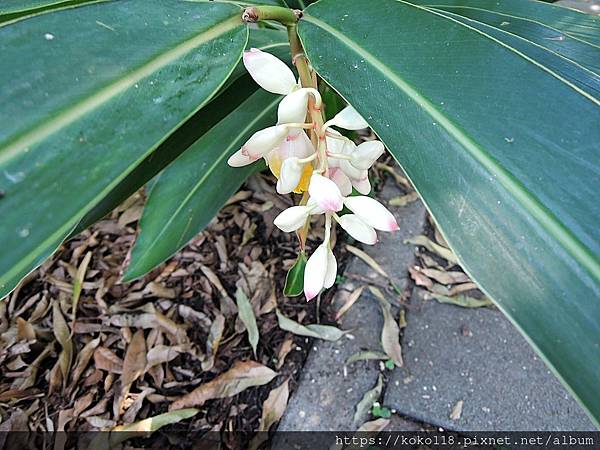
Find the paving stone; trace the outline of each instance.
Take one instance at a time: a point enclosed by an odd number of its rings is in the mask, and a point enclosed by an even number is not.
[[[353,430],[357,428],[353,423],[354,408],[366,391],[375,386],[379,373],[379,363],[374,361],[355,363],[344,369],[344,364],[348,357],[362,350],[377,350],[381,348],[379,338],[383,320],[377,301],[366,290],[361,297],[341,319],[340,324],[341,329],[352,329],[352,339],[345,337],[336,342],[313,341],[313,347],[302,371],[298,388],[291,398],[278,430],[289,431],[313,430],[317,431],[340,430]],[[423,227],[425,214],[423,204],[416,202],[401,208],[391,208],[398,220],[401,230],[395,233],[379,233],[381,242],[374,246],[365,246],[364,250],[379,261],[386,264],[397,285],[404,286],[407,281],[407,266],[414,263],[414,247],[402,243],[405,239],[419,233]],[[345,274],[357,274],[369,278],[377,279],[377,275],[358,258],[353,258],[347,268]],[[342,291],[352,291],[363,283],[348,276],[338,292],[335,300],[338,308],[343,302]],[[387,199],[402,194],[398,189],[389,182],[382,194],[382,198]],[[276,442],[273,448],[286,449],[285,442]],[[379,282],[386,282],[378,277]]]
[[[469,309],[422,299],[423,295],[412,295],[403,341],[405,367],[394,370],[385,394],[385,405],[397,409],[400,414],[449,429],[465,431],[518,430],[542,431],[549,430],[595,430],[594,426],[581,408],[552,374],[520,334],[499,310],[487,308]],[[460,418],[454,421],[449,418],[452,408],[460,401],[464,402]]]

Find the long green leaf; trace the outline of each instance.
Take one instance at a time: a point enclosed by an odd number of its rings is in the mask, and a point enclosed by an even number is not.
[[[314,69],[362,114],[404,168],[466,270],[521,331],[597,421],[600,417],[600,398],[596,394],[600,360],[600,232],[600,203],[595,199],[600,182],[600,163],[597,150],[600,140],[599,101],[584,83],[576,84],[552,69],[561,55],[547,51],[532,56],[514,46],[499,33],[489,33],[485,27],[476,27],[443,12],[395,0],[353,0],[344,2],[343,15],[336,0],[322,0],[307,9],[298,30]],[[597,26],[585,29],[589,41],[600,35]],[[597,55],[598,49],[588,44],[588,55]],[[573,55],[572,70],[580,64]],[[570,28],[581,29],[574,22]]]
[[[510,22],[502,26],[515,26],[511,22],[515,20],[517,24],[527,22],[530,28],[526,32],[536,32],[544,29],[557,31],[565,35],[595,46],[600,46],[600,37],[597,31],[600,21],[600,17],[586,14],[556,5],[546,4],[531,0],[478,0],[474,1],[456,0],[411,0],[412,3],[452,10],[460,14],[464,12],[469,15],[468,9],[477,14],[477,10],[484,13],[488,12],[498,16],[504,16],[503,22]],[[558,44],[563,40],[554,33],[546,37]]]
[[[38,14],[52,11],[58,9],[62,9],[72,7],[84,3],[107,1],[109,0],[10,0],[10,3],[0,5],[0,23],[4,23],[9,21],[13,21],[17,19],[26,18]]]
[[[242,145],[255,131],[273,124],[276,120],[276,112],[280,97],[261,91],[257,91],[230,114],[217,124],[188,149],[163,171],[150,192],[140,223],[140,233],[132,251],[131,262],[123,279],[127,281],[140,277],[175,253],[207,225],[229,197],[236,191],[255,167],[251,166],[241,169],[228,167],[227,158]]]
[[[248,76],[241,78],[246,72],[241,61],[231,75],[220,93],[214,99],[180,127],[101,200],[84,216],[71,234],[77,234],[109,213],[126,199],[137,191],[193,143],[197,140],[233,110],[256,90],[256,83]],[[285,54],[289,55],[289,44],[286,32],[266,29],[251,29],[247,48],[258,48],[275,54],[283,58]]]
[[[117,2],[91,4],[38,16],[0,28],[0,52],[5,63],[0,74],[0,187],[4,194],[0,201],[1,232],[0,239],[0,298],[12,289],[18,280],[48,256],[88,210],[109,192],[174,130],[213,96],[237,64],[247,40],[247,30],[240,20],[240,8],[234,5],[167,1],[122,0]]]

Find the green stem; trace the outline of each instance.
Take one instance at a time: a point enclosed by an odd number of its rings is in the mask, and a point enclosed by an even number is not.
[[[247,7],[242,14],[242,20],[245,22],[255,22],[263,20],[271,20],[279,22],[288,27],[296,24],[302,12],[299,11],[277,6],[262,5],[260,6]]]

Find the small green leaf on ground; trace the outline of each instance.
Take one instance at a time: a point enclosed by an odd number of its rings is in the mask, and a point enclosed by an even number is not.
[[[479,299],[463,295],[459,295],[451,297],[446,296],[437,294],[432,294],[432,297],[441,303],[446,303],[451,304],[462,307],[469,308],[476,308],[485,307],[493,305],[493,302],[489,298],[485,297]]]
[[[389,370],[393,370],[395,366],[394,361],[392,359],[388,359],[385,363],[385,367]]]
[[[374,406],[371,412],[373,416],[381,418],[387,419],[391,417],[391,412],[389,408],[382,406]]]
[[[339,340],[346,332],[333,326],[313,324],[305,326],[294,321],[286,317],[278,310],[276,311],[279,327],[284,330],[292,333],[298,335],[316,338],[331,341]]]
[[[256,356],[256,350],[259,340],[259,333],[256,320],[252,306],[246,294],[238,287],[235,295],[239,317],[246,329],[248,334],[248,339],[253,350],[254,355]]]
[[[301,295],[303,291],[304,285],[303,278],[304,280],[304,273],[307,260],[305,253],[301,252],[298,257],[295,263],[292,267],[288,272],[286,277],[284,289],[284,295],[288,297],[295,297]]]

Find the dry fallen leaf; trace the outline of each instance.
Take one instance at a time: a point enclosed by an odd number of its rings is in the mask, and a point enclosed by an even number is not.
[[[97,369],[103,370],[112,373],[121,374],[123,369],[123,362],[118,356],[108,349],[104,347],[98,347],[94,352],[94,364]]]
[[[138,330],[134,334],[130,343],[127,348],[122,368],[121,381],[123,396],[128,392],[133,382],[143,375],[146,367],[146,343],[143,330]]]
[[[269,383],[278,373],[263,365],[253,361],[236,361],[232,368],[218,376],[211,381],[203,384],[198,387],[191,392],[181,397],[172,403],[169,408],[170,411],[193,406],[202,406],[207,400],[234,396],[250,387],[263,385]]]
[[[476,308],[485,307],[493,305],[493,302],[489,298],[485,297],[479,299],[463,295],[459,295],[451,297],[435,294],[430,295],[440,303],[446,303],[451,304],[462,307],[469,308]]]
[[[423,235],[418,235],[404,241],[405,243],[409,243],[415,245],[419,245],[424,247],[441,257],[454,264],[459,264],[458,260],[455,254],[448,248],[442,246],[432,241],[427,237]]]
[[[390,206],[400,206],[402,207],[419,199],[420,198],[418,193],[416,192],[412,192],[405,195],[392,198],[388,202]]]
[[[292,338],[288,336],[282,343],[279,348],[277,355],[277,361],[276,368],[279,369],[283,366],[286,357],[294,347],[294,342]]]
[[[286,317],[278,310],[276,311],[279,327],[284,330],[298,335],[316,338],[331,341],[335,341],[341,338],[346,332],[335,327],[326,325],[313,324],[305,326],[294,321]]]
[[[458,271],[445,271],[427,268],[419,268],[418,270],[425,275],[430,278],[434,279],[439,282],[446,285],[453,284],[465,283],[470,281],[468,276],[462,272]]]
[[[268,431],[272,425],[280,420],[284,413],[289,399],[289,380],[286,381],[276,388],[271,391],[263,404],[262,411],[262,415],[258,431]]]
[[[214,364],[214,359],[218,350],[223,333],[225,324],[225,315],[218,313],[211,325],[209,334],[206,345],[206,359],[202,363],[202,370],[207,371],[211,370]]]
[[[353,421],[354,427],[363,422],[368,416],[370,410],[374,403],[378,400],[381,395],[383,388],[383,377],[380,373],[378,380],[376,384],[373,388],[366,392],[362,398],[356,406]]]
[[[350,293],[347,297],[344,303],[340,308],[336,314],[335,319],[337,321],[349,310],[360,297],[363,291],[366,286],[362,285]]]
[[[386,428],[390,421],[389,419],[380,418],[373,421],[367,422],[363,424],[360,428],[358,428],[357,432],[377,432],[381,431]]]
[[[389,275],[385,272],[383,268],[371,257],[363,251],[351,245],[347,244],[346,247],[348,251],[358,257],[362,260],[374,270],[381,275],[387,279],[390,279]]]
[[[392,359],[396,366],[400,367],[403,363],[401,347],[399,341],[400,329],[398,324],[394,318],[391,310],[391,306],[378,288],[371,286],[368,288],[378,300],[382,310],[384,318],[384,322],[381,335],[381,341],[383,349],[388,356]]]
[[[73,350],[70,330],[62,314],[59,303],[60,302],[56,301],[53,304],[53,329],[55,337],[61,346],[62,350],[59,356],[58,362],[60,370],[63,387],[65,386],[69,375],[72,360]]]
[[[259,333],[253,309],[249,300],[245,293],[238,287],[235,294],[239,317],[246,329],[248,334],[248,339],[256,358],[256,350],[259,340]]]
[[[374,351],[362,351],[352,355],[346,360],[345,365],[349,365],[355,362],[361,361],[372,360],[386,360],[390,357],[385,353]]]
[[[71,326],[73,332],[75,327],[77,308],[83,284],[90,261],[92,256],[92,252],[88,251],[79,266],[77,270],[75,278],[73,283],[72,300],[72,324]]]
[[[453,407],[449,416],[450,419],[455,421],[460,419],[462,412],[464,401],[463,400],[459,400]]]

